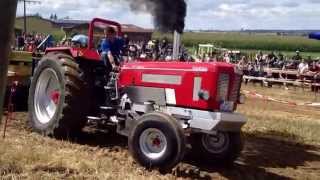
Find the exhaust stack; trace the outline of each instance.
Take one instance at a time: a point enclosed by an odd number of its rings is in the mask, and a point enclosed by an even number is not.
[[[178,60],[180,52],[181,40],[181,34],[176,31],[174,31],[173,46],[173,52],[172,59],[174,60]]]

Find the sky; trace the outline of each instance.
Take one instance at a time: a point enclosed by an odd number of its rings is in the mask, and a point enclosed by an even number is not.
[[[186,0],[188,7],[186,21],[186,29],[191,29],[195,30],[200,29],[229,30],[252,29],[286,29],[290,30],[313,29],[320,29],[320,25],[319,21],[320,15],[320,0],[257,0]],[[153,28],[153,17],[148,12],[132,12],[126,3],[120,2],[122,0],[79,0],[75,1],[65,0],[41,0],[41,4],[27,4],[27,14],[34,14],[38,13],[44,17],[48,17],[53,13],[57,14],[58,18],[68,17],[72,19],[85,20],[89,20],[95,17],[100,17],[117,21],[121,23],[132,24],[138,25],[147,28]],[[23,4],[19,2],[17,13],[18,16],[23,15]]]

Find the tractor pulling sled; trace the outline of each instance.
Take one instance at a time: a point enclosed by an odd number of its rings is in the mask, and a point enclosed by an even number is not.
[[[117,133],[128,137],[128,143],[129,151],[137,162],[147,168],[157,168],[163,170],[169,170],[179,163],[183,158],[187,149],[191,147],[191,153],[199,159],[214,164],[228,164],[233,162],[241,152],[243,145],[241,137],[241,128],[246,122],[246,118],[242,115],[234,112],[239,104],[242,74],[236,70],[234,66],[226,63],[202,63],[170,62],[133,62],[124,64],[119,72],[111,72],[110,76],[106,76],[105,68],[99,54],[96,49],[96,38],[94,31],[100,31],[108,26],[116,27],[118,36],[121,36],[121,26],[116,22],[95,18],[90,22],[88,43],[77,47],[65,47],[49,48],[35,67],[29,93],[28,105],[29,113],[29,124],[34,131],[47,136],[60,137],[67,137],[80,130],[85,126],[88,120],[103,121],[117,126]]]

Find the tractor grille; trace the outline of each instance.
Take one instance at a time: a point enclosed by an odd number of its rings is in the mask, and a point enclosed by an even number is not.
[[[218,85],[217,96],[217,100],[218,102],[225,101],[228,99],[228,92],[230,79],[229,74],[221,73],[219,76]]]
[[[242,75],[235,74],[235,78],[233,82],[232,88],[230,94],[229,100],[235,102],[237,102],[239,97],[239,93],[241,88],[242,79]]]

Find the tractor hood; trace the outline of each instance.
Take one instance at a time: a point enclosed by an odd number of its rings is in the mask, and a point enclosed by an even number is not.
[[[136,62],[125,64],[122,68],[120,75],[119,85],[123,88],[130,87],[140,87],[156,89],[162,89],[165,93],[166,97],[162,97],[162,99],[166,99],[166,105],[170,105],[197,109],[214,111],[220,109],[221,105],[227,102],[233,106],[227,111],[232,111],[235,109],[239,94],[241,79],[240,81],[241,75],[237,74],[233,65],[225,63],[198,63],[176,62]],[[160,98],[156,97],[154,98],[150,97],[150,101],[153,101]]]

